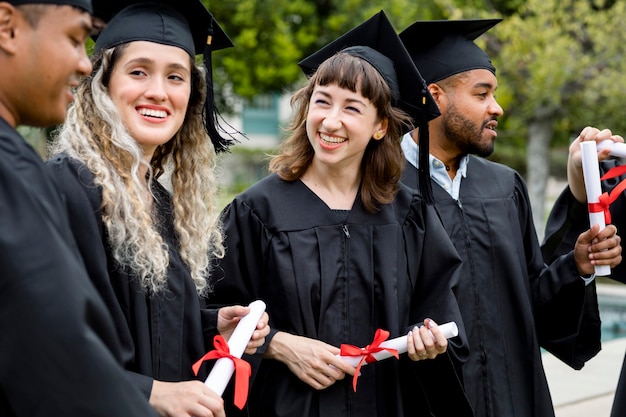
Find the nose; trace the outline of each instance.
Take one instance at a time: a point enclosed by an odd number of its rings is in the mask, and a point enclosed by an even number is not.
[[[491,104],[490,105],[489,110],[490,114],[494,115],[499,117],[503,115],[503,110],[502,108],[494,97]]]
[[[88,76],[92,71],[93,67],[91,61],[87,55],[85,48],[80,48],[80,55],[78,63],[77,71],[80,76]]]
[[[328,111],[325,116],[322,123],[324,129],[328,131],[335,131],[340,129],[342,124],[339,113],[339,109],[334,107]]]
[[[167,97],[167,93],[165,87],[164,81],[159,77],[153,77],[155,76],[149,78],[148,86],[144,94],[148,98],[150,98],[156,101],[164,101]]]

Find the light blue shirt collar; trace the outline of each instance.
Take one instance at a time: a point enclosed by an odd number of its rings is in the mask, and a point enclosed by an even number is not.
[[[465,178],[467,174],[467,169],[469,158],[467,154],[461,159],[459,168],[454,179],[450,178],[445,168],[445,164],[432,155],[429,155],[430,167],[430,175],[432,179],[452,196],[457,201],[459,197],[461,178]],[[418,168],[419,164],[418,158],[419,148],[411,136],[410,132],[405,134],[401,142],[401,147],[406,159],[415,167]]]

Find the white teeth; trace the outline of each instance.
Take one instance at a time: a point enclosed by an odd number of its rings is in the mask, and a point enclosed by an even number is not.
[[[167,116],[167,112],[160,110],[155,110],[144,108],[142,108],[138,111],[140,115],[146,116],[160,118],[164,118]]]
[[[333,137],[325,135],[320,133],[320,138],[326,142],[333,143],[341,143],[345,141],[346,140],[345,138],[337,137]]]

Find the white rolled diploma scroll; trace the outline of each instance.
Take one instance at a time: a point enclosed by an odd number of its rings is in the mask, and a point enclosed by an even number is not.
[[[600,178],[600,172],[597,153],[597,146],[595,141],[584,141],[580,143],[582,156],[582,164],[584,180],[588,203],[599,203],[599,198],[602,193]],[[597,223],[600,227],[602,231],[606,226],[605,222],[604,211],[598,212],[589,212],[589,217],[590,227]],[[595,272],[596,276],[607,276],[611,274],[610,265],[595,265]]]
[[[247,345],[251,338],[256,328],[258,322],[262,316],[266,308],[266,304],[261,300],[257,300],[249,304],[250,312],[240,320],[228,341],[229,350],[231,355],[241,359]],[[217,360],[204,383],[213,391],[221,396],[229,382],[235,369],[233,361],[228,358],[221,358]]]
[[[611,149],[611,155],[626,158],[626,143],[620,142],[614,142],[611,140],[605,140],[597,144],[597,151],[607,148]]]
[[[399,354],[406,353],[408,348],[407,345],[407,335],[399,337],[382,342],[379,346],[382,348],[387,348],[396,350]],[[448,339],[449,339],[458,335],[458,328],[455,322],[449,322],[438,326],[443,335]],[[357,367],[363,356],[342,356],[338,355],[343,361],[354,367]],[[371,354],[378,361],[395,356],[393,354],[383,349],[382,351]],[[363,365],[368,364],[364,360]]]

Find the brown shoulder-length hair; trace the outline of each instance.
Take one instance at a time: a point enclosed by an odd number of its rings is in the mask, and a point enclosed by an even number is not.
[[[363,59],[347,53],[339,52],[322,63],[306,85],[295,93],[291,99],[291,105],[296,111],[288,130],[291,134],[282,144],[277,155],[272,158],[269,166],[271,171],[276,173],[282,180],[293,181],[302,177],[312,162],[314,155],[314,150],[307,137],[306,124],[310,100],[315,86],[335,85],[361,94],[375,106],[379,120],[387,119],[388,125],[386,134],[381,140],[371,140],[366,148],[361,164],[362,183],[360,193],[361,201],[368,212],[376,212],[381,205],[391,203],[394,199],[405,162],[400,143],[401,135],[412,128],[410,117],[400,109],[392,105],[390,89],[382,76],[373,66]]]

